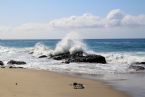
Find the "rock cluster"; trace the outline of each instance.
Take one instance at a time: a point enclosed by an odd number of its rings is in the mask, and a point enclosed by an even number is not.
[[[0,61],[0,64],[1,68],[22,68],[24,67],[18,66],[15,65],[23,65],[27,63],[23,61],[19,61],[11,60],[7,62],[7,65],[4,64],[3,61]]]
[[[13,64],[22,65],[27,63],[23,61],[19,61],[11,60],[6,64]]]
[[[66,63],[75,62],[79,62],[94,63],[100,63],[105,64],[106,62],[106,61],[105,57],[101,56],[102,55],[88,54],[84,55],[83,52],[77,52],[73,54],[70,54],[68,51],[67,53],[63,53],[55,55],[51,55],[51,58],[55,60],[63,60],[64,58],[65,62]]]
[[[1,60],[0,62],[0,66],[4,66],[4,64]]]

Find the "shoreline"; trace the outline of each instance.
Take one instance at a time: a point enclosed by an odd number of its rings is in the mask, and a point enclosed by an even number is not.
[[[77,97],[131,97],[126,94],[126,93],[116,90],[111,86],[106,84],[102,81],[98,80],[94,80],[90,79],[73,76],[67,74],[63,74],[56,72],[44,70],[25,69],[16,69],[0,68],[0,90],[1,88],[0,95],[2,97],[76,97],[77,94]],[[85,88],[83,89],[74,89],[72,85],[75,82],[80,83],[84,85]]]
[[[91,77],[89,74],[85,74],[70,72],[64,72],[50,71],[51,72],[65,76],[70,77],[82,79],[87,80],[96,81],[104,85],[106,85],[114,91],[120,92],[124,94],[128,97],[134,97],[131,93],[122,89],[117,88],[115,84],[114,86],[113,82],[112,84],[111,81],[107,80],[104,80],[99,77],[103,75],[97,74],[93,75],[93,78],[91,74]],[[121,80],[126,80],[124,79],[118,79],[118,81]],[[94,78],[95,75],[97,77],[98,75],[98,78]]]

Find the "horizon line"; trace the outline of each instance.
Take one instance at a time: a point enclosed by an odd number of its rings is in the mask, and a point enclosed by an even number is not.
[[[1,40],[60,40],[64,38],[48,38],[40,39],[42,38],[38,39],[36,38],[32,39],[28,39],[30,38],[26,39],[25,38],[23,39],[0,39]],[[102,39],[102,40],[105,39],[103,40],[107,39],[105,40],[109,39],[107,40],[112,39],[145,39],[145,38],[81,38],[79,39],[88,40],[86,39],[90,40],[94,40],[97,39],[95,40],[99,39],[97,40]]]

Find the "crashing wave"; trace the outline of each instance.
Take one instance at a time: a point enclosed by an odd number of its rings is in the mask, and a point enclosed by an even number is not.
[[[42,55],[46,55],[49,56],[52,52],[52,50],[51,50],[46,46],[42,43],[38,42],[40,43],[36,43],[36,44],[33,51],[33,56],[37,56],[37,57]]]
[[[53,53],[54,55],[57,54],[70,52],[68,53],[72,54],[79,51],[84,51],[86,47],[86,46],[82,41],[80,38],[80,37],[76,32],[72,32],[70,33],[69,33],[57,44],[55,49]]]

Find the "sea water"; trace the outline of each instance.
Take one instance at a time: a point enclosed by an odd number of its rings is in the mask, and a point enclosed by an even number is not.
[[[67,72],[72,73],[87,74],[92,79],[100,79],[105,81],[112,85],[117,89],[128,92],[130,94],[135,97],[145,97],[145,72],[143,71],[136,71],[129,68],[130,65],[135,62],[145,62],[145,39],[83,39],[85,40],[80,39],[77,35],[73,36],[75,39],[70,35],[66,35],[68,36],[61,40],[59,39],[37,40],[0,40],[0,60],[3,61],[6,66],[9,65],[6,63],[10,60],[15,60],[24,61],[28,64],[22,66],[26,68],[30,68],[48,70],[59,72]],[[107,64],[85,63],[75,63],[65,64],[60,61],[53,60],[49,58],[50,53],[51,54],[55,54],[61,52],[63,52],[68,51],[73,52],[79,50],[83,50],[88,53],[93,54],[98,54],[103,56],[106,58]],[[42,55],[47,55],[48,57],[46,58],[40,58],[38,57]]]

